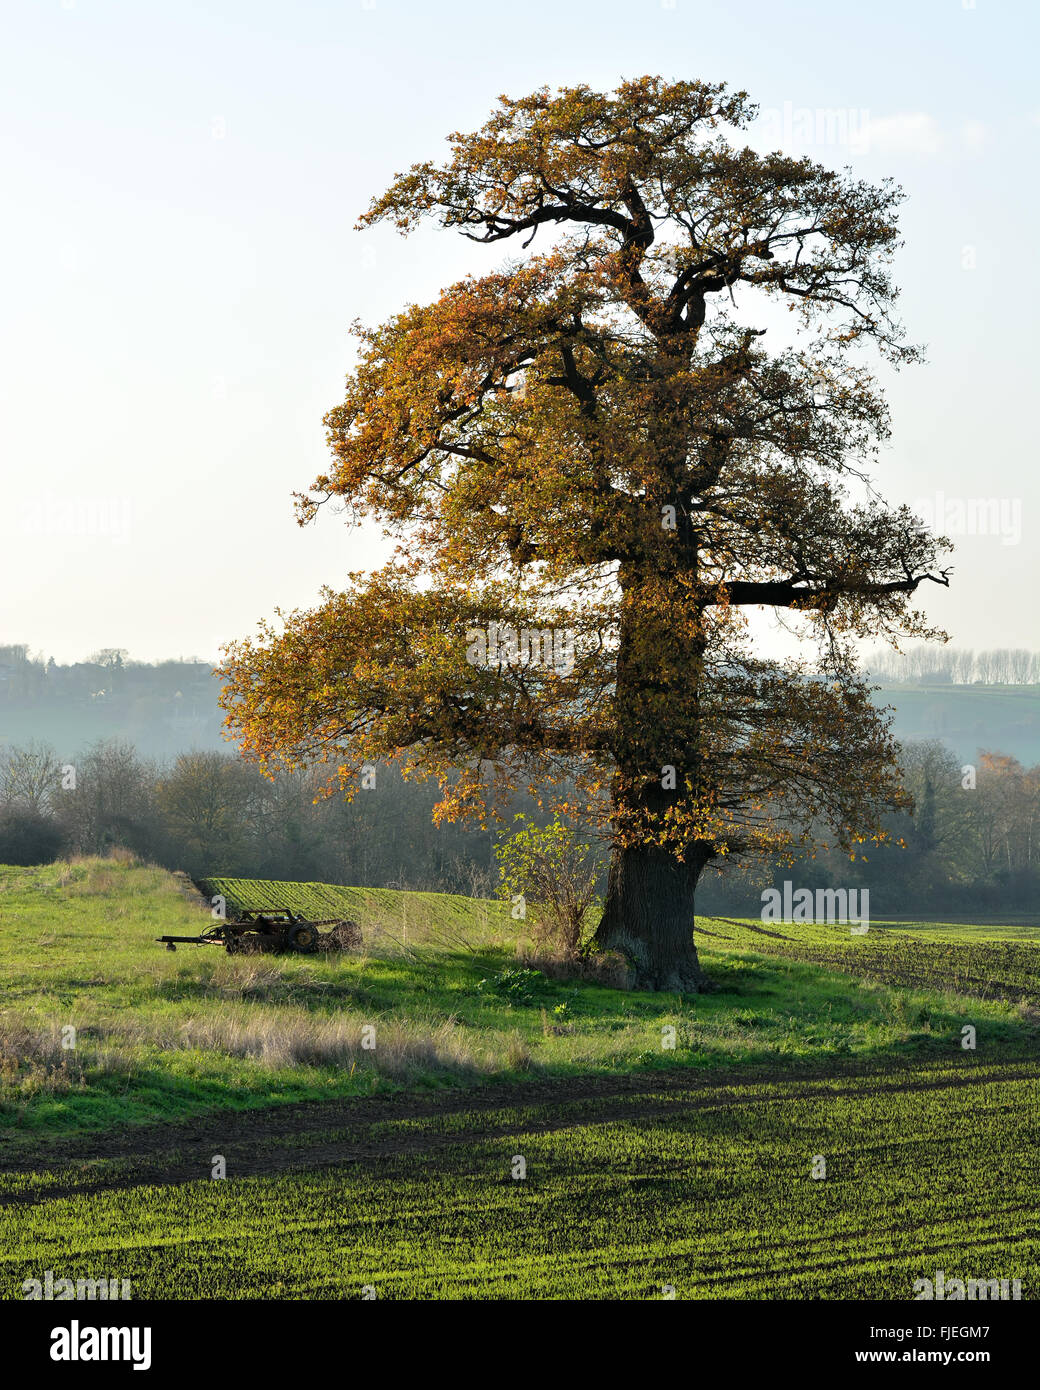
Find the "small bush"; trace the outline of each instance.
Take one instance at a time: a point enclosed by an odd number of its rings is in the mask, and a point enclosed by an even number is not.
[[[522,826],[496,848],[503,896],[522,901],[533,938],[540,947],[550,952],[571,957],[577,956],[583,949],[586,917],[596,895],[598,868],[592,847],[581,840],[576,831],[556,818],[546,827],[537,827],[520,812],[515,818]]]
[[[564,953],[550,954],[536,950],[528,950],[519,953],[524,965],[555,982],[579,981],[598,984],[604,987],[620,990],[629,990],[631,982],[630,969],[628,963],[620,953],[612,951],[593,951],[575,955]]]
[[[535,996],[544,992],[546,984],[545,977],[539,970],[521,967],[504,970],[490,979],[481,979],[476,988],[482,993],[491,992],[511,1003],[524,1005],[534,1002]]]

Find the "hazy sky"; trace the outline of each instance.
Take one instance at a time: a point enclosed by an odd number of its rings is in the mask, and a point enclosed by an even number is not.
[[[905,186],[902,315],[929,362],[891,380],[895,432],[878,480],[894,502],[937,497],[957,530],[959,504],[987,498],[980,534],[959,536],[953,589],[927,593],[929,613],[963,646],[1040,645],[1033,617],[1040,496],[1031,414],[1035,389],[1040,101],[1035,78],[1039,10],[1034,0],[804,0],[531,0],[519,7],[449,0],[301,0],[194,3],[190,0],[0,0],[0,479],[0,638],[73,661],[102,646],[124,646],[136,657],[215,656],[220,641],[250,633],[262,615],[315,602],[319,587],[377,560],[378,546],[330,516],[301,531],[292,519],[291,492],[306,489],[326,459],[321,415],[337,400],[350,358],[349,322],[378,319],[503,256],[435,230],[405,240],[386,230],[354,233],[355,218],[400,168],[443,152],[443,135],[482,123],[496,95],[583,81],[605,90],[627,75],[722,80],[747,90],[764,110],[757,144],[779,145],[876,180],[889,173]]]

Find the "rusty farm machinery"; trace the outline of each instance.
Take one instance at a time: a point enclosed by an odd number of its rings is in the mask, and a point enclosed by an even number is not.
[[[165,935],[155,939],[172,952],[181,944],[204,945],[223,945],[228,953],[293,952],[304,954],[341,950],[361,944],[362,936],[359,925],[348,919],[309,919],[290,909],[269,909],[240,911],[233,920],[221,921],[196,936]]]

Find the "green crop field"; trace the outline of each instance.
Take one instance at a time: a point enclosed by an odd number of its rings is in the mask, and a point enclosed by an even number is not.
[[[503,905],[444,895],[212,878],[195,891],[164,871],[128,862],[86,860],[37,869],[0,869],[0,940],[4,994],[0,1024],[0,1297],[21,1298],[23,1283],[49,1268],[67,1277],[127,1277],[136,1297],[588,1297],[909,1298],[916,1278],[1019,1278],[1024,1299],[1040,1288],[1040,1176],[1031,1160],[1040,1137],[1040,950],[1029,930],[944,924],[874,924],[864,937],[846,928],[701,919],[698,943],[715,991],[692,999],[642,994],[532,972],[518,955],[520,929]],[[207,899],[219,892],[233,908],[292,906],[311,915],[354,917],[365,934],[362,948],[330,957],[229,957],[216,946],[163,951],[155,936],[194,933],[210,921]]]
[[[921,1276],[1016,1278],[1033,1290],[1040,1267],[1036,1170],[1021,1157],[1036,1150],[1039,1066],[879,1068],[856,1074],[694,1088],[658,1085],[616,1096],[580,1095],[555,1103],[524,1098],[471,1110],[463,1101],[418,1118],[394,1114],[340,1136],[339,1166],[278,1175],[287,1158],[303,1167],[335,1147],[335,1134],[297,1131],[266,1156],[267,1176],[234,1177],[238,1162],[264,1167],[263,1155],[214,1124],[208,1137],[228,1151],[229,1178],[128,1187],[104,1168],[75,1174],[80,1190],[25,1186],[3,1214],[4,1279],[9,1288],[49,1267],[85,1277],[117,1270],[141,1297],[361,1297],[367,1284],[381,1297],[658,1297],[671,1285],[679,1298],[908,1298]],[[196,1174],[209,1164],[208,1146],[196,1143]],[[827,1177],[810,1176],[822,1155]]]
[[[302,883],[226,877],[201,878],[196,886],[207,899],[223,898],[229,918],[239,911],[288,909],[313,919],[342,917],[364,922],[369,940],[381,939],[386,945],[396,939],[406,947],[411,923],[413,942],[446,938],[454,930],[464,933],[476,927],[487,937],[493,925],[505,927],[510,918],[504,902],[476,900],[453,894],[353,887],[318,883]]]

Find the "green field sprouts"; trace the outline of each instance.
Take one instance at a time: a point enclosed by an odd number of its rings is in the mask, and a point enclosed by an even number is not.
[[[302,1122],[267,1145],[244,1142],[216,1123],[194,1135],[181,1181],[132,1185],[133,1170],[74,1169],[63,1179],[79,1189],[29,1182],[0,1214],[0,1291],[17,1298],[22,1282],[50,1268],[68,1276],[129,1278],[134,1297],[195,1298],[486,1298],[684,1298],[911,1298],[918,1278],[1008,1278],[1034,1297],[1040,1274],[1040,1175],[1022,1156],[1036,1151],[1040,1066],[978,1064],[964,1055],[950,1066],[879,1064],[855,1074],[679,1088],[646,1082],[639,1091],[606,1097],[566,1090],[566,1098],[475,1109],[461,1097],[417,1117],[390,1106],[384,1118],[339,1133],[309,1132]],[[228,1178],[209,1179],[210,1156],[227,1154]]]
[[[713,992],[693,997],[639,994],[531,970],[518,928],[502,905],[443,895],[215,879],[200,886],[139,863],[91,860],[0,872],[4,1002],[0,1017],[0,1297],[16,1298],[48,1269],[64,1277],[129,1279],[135,1298],[911,1298],[916,1279],[1018,1279],[1026,1298],[1037,1296],[1038,1263],[1040,1054],[1037,1044],[1037,945],[1029,936],[939,924],[875,926],[863,937],[844,928],[701,919],[697,938]],[[235,908],[278,906],[360,922],[364,946],[331,956],[229,956],[213,945],[165,952],[153,938],[204,929],[216,892]]]

